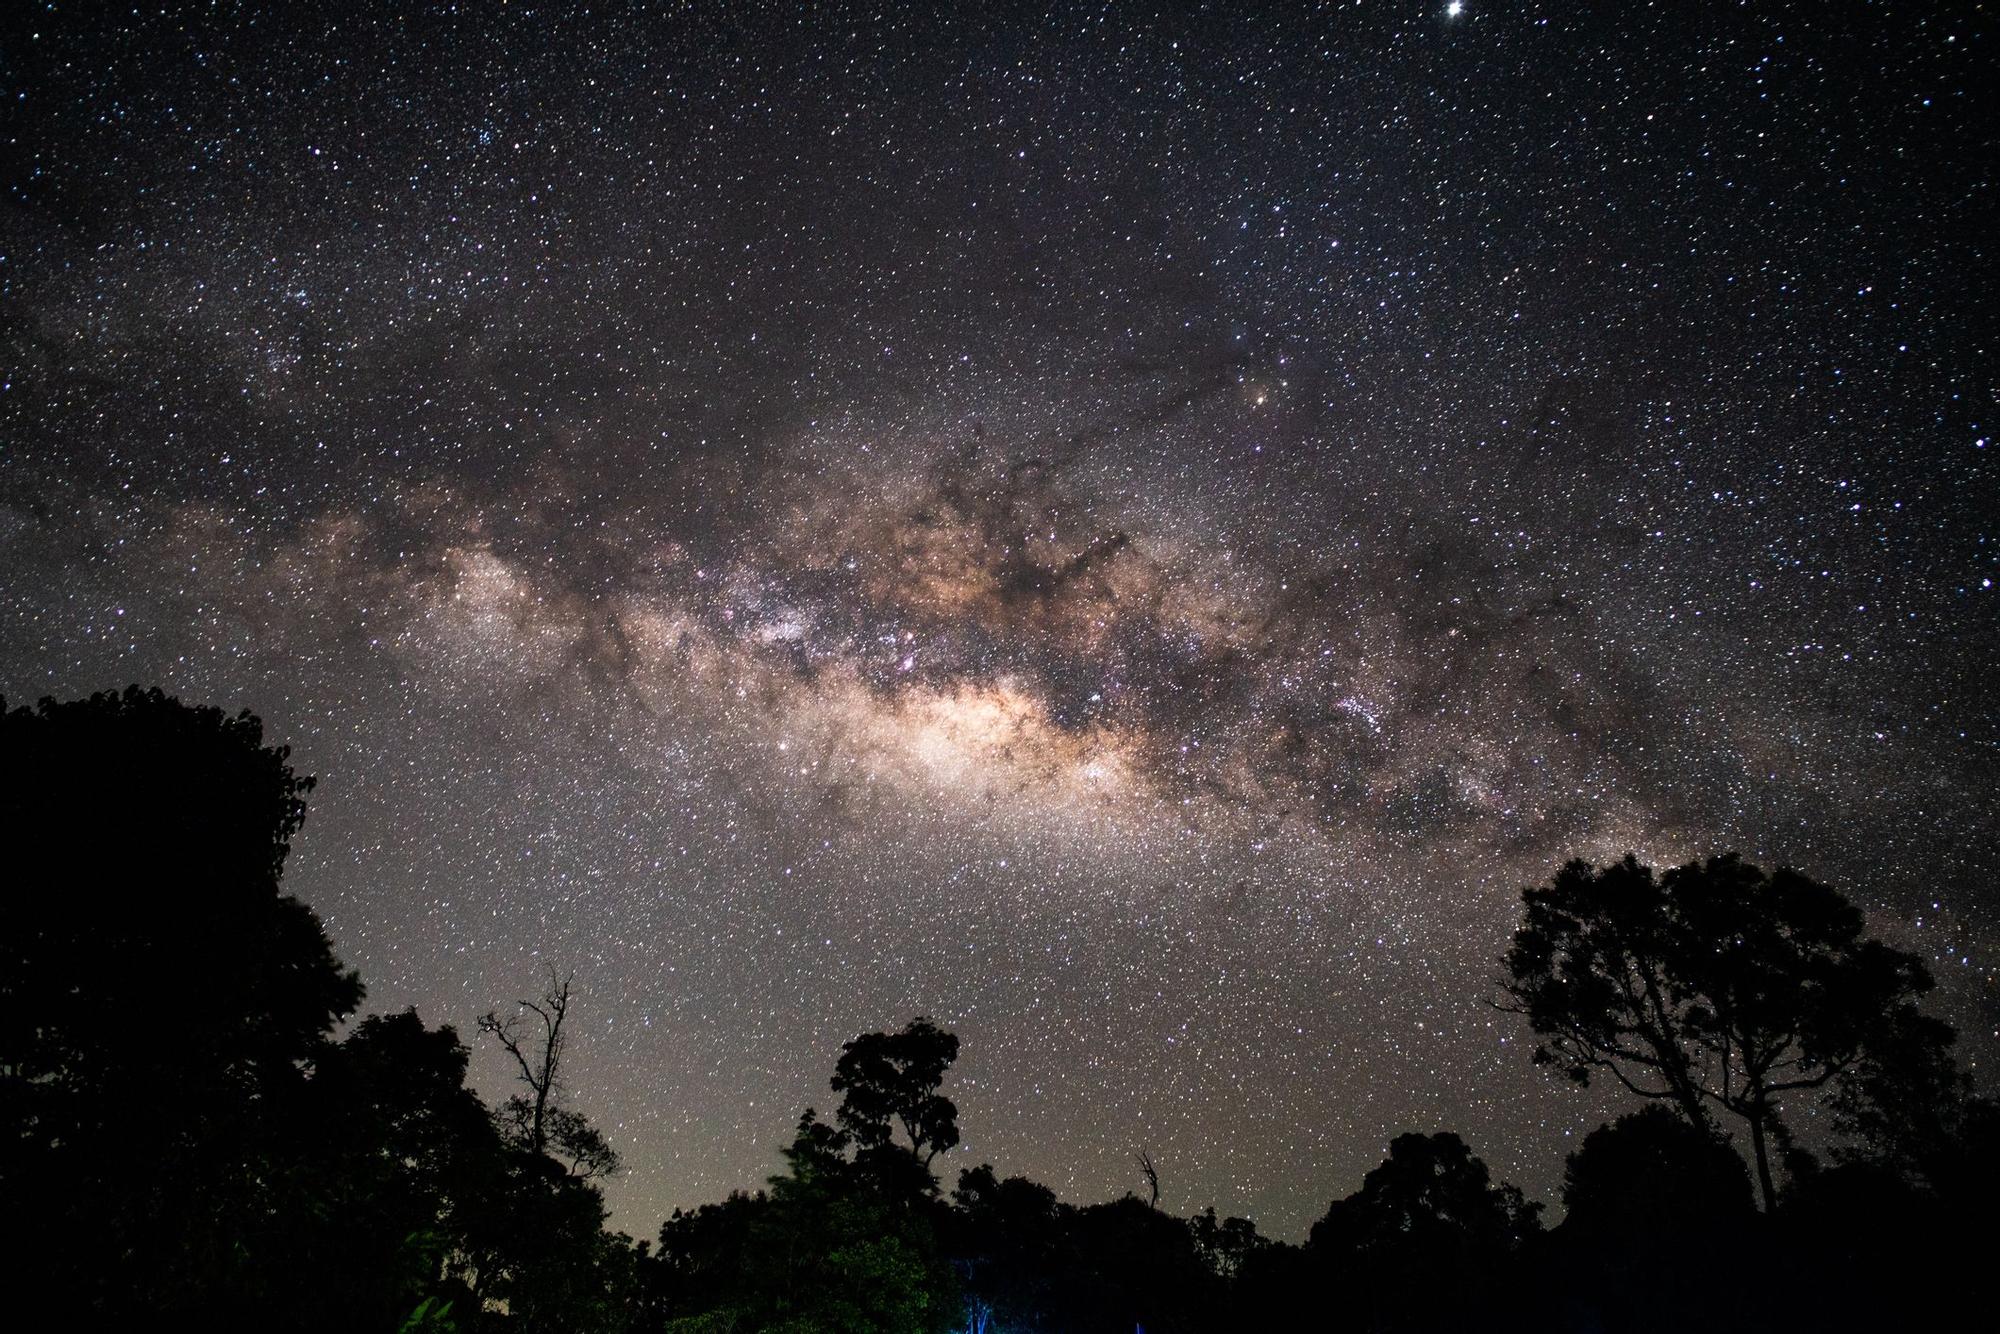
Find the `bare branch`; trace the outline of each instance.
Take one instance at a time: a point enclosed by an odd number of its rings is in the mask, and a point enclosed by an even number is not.
[[[1158,1207],[1160,1188],[1158,1170],[1148,1151],[1142,1148],[1133,1150],[1133,1156],[1140,1169],[1149,1189],[1149,1205],[1154,1208]]]

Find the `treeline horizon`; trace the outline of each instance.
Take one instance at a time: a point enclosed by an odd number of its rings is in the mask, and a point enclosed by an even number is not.
[[[11,864],[0,915],[0,1182],[18,1304],[87,1330],[175,1326],[361,1331],[604,1331],[608,1334],[1097,1331],[1863,1329],[1923,1327],[1974,1314],[2000,1178],[2000,1113],[1954,1060],[1955,1030],[1922,1007],[1932,981],[1921,959],[1867,936],[1861,912],[1826,885],[1723,855],[1669,869],[1572,861],[1526,891],[1496,1005],[1516,1016],[1554,1078],[1619,1089],[1631,1105],[1565,1156],[1559,1224],[1448,1131],[1409,1132],[1295,1244],[1263,1236],[1251,1219],[1163,1211],[1153,1160],[1134,1152],[1146,1193],[1083,1206],[982,1163],[941,1181],[937,1160],[960,1143],[948,1082],[960,1040],[926,1018],[856,1037],[830,1056],[830,1113],[804,1108],[779,1170],[760,1187],[672,1214],[640,1240],[610,1228],[601,1184],[620,1170],[616,1150],[571,1100],[563,1073],[575,1015],[574,975],[551,967],[528,998],[478,1017],[472,1035],[508,1063],[515,1091],[490,1106],[466,1083],[471,1052],[456,1028],[406,1011],[357,1017],[365,991],[308,906],[281,891],[284,862],[312,789],[248,711],[231,715],[138,688],[0,711],[0,817]],[[1818,1153],[1797,1142],[1792,1123],[1807,1108],[1831,1130]]]

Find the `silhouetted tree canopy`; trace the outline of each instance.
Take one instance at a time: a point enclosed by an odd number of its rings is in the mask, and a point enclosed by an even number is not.
[[[311,786],[247,713],[233,716],[138,689],[0,713],[0,818],[10,871],[0,882],[0,1187],[16,1220],[9,1259],[67,1298],[69,1324],[89,1328],[262,1326],[304,1330],[471,1329],[497,1321],[518,1330],[611,1328],[637,1282],[630,1247],[605,1229],[601,1197],[583,1178],[615,1165],[615,1156],[583,1118],[557,1104],[545,1136],[564,1164],[503,1142],[494,1119],[466,1085],[466,1051],[450,1028],[427,1029],[413,1013],[365,1018],[337,1043],[330,1034],[361,998],[359,979],[339,964],[314,914],[278,883]]]
[[[1711,1131],[1696,1125],[1655,1103],[1591,1132],[1566,1162],[1563,1192],[1566,1225],[1614,1235],[1682,1235],[1721,1220],[1737,1219],[1754,1211],[1750,1180],[1741,1158]]]
[[[1713,1111],[1727,1112],[1747,1124],[1765,1209],[1776,1205],[1770,1140],[1790,1144],[1779,1103],[1787,1093],[1822,1089],[1856,1064],[1873,1039],[1891,1042],[1917,1023],[1914,1003],[1932,984],[1920,960],[1864,936],[1862,915],[1836,892],[1789,869],[1768,876],[1732,855],[1686,864],[1658,876],[1631,857],[1602,869],[1571,861],[1549,884],[1523,891],[1524,921],[1506,958],[1510,1007],[1527,1016],[1541,1041],[1534,1054],[1582,1084],[1604,1072],[1641,1097],[1669,1100],[1695,1127],[1709,1126]]]
[[[1003,1329],[1046,1329],[1057,1314],[1053,1296],[1062,1256],[1061,1215],[1055,1192],[1022,1176],[999,1178],[989,1164],[962,1171],[954,1193],[952,1252],[971,1304],[972,1323]]]
[[[1319,1251],[1364,1254],[1409,1246],[1440,1244],[1482,1251],[1507,1251],[1537,1231],[1539,1206],[1527,1203],[1516,1186],[1493,1182],[1488,1168],[1457,1135],[1448,1133],[1405,1134],[1391,1142],[1388,1159],[1365,1175],[1359,1191],[1333,1204],[1311,1231],[1310,1245]]]
[[[1963,1183],[1974,1166],[1964,1159],[1969,1146],[1983,1139],[1996,1114],[1993,1104],[1974,1095],[1970,1080],[1952,1056],[1955,1034],[1948,1024],[1906,1008],[1886,1016],[1854,1064],[1838,1082],[1831,1100],[1835,1124],[1846,1138],[1836,1154],[1844,1163],[1874,1162],[1915,1182],[1948,1191]]]
[[[477,1309],[474,1272],[460,1241],[489,1204],[504,1168],[502,1147],[484,1105],[464,1083],[468,1054],[451,1028],[427,1029],[413,1011],[363,1019],[342,1042],[322,1050],[287,1113],[297,1144],[284,1184],[288,1198],[272,1219],[282,1247],[273,1260],[278,1277],[266,1308],[286,1329],[336,1331],[395,1328],[425,1302],[439,1316],[458,1311],[462,1320]]]
[[[512,1059],[523,1093],[508,1097],[494,1113],[493,1124],[504,1147],[500,1171],[490,1180],[479,1210],[469,1218],[462,1241],[482,1304],[504,1306],[516,1328],[533,1332],[612,1328],[622,1320],[640,1282],[629,1238],[605,1231],[606,1209],[596,1180],[618,1169],[617,1154],[587,1118],[567,1104],[562,1068],[568,1040],[566,1026],[575,1001],[573,975],[550,967],[539,999],[518,1001],[516,1013],[504,1019],[492,1011],[479,1019],[479,1028]]]
[[[938,1091],[958,1052],[958,1038],[919,1016],[897,1033],[869,1033],[844,1044],[830,1085],[842,1098],[836,1115],[840,1125],[863,1154],[880,1161],[888,1150],[900,1148],[916,1161],[934,1190],[928,1169],[937,1155],[959,1143],[955,1105]],[[894,1138],[899,1129],[903,1137],[900,1143]]]
[[[666,1330],[887,1331],[891,1334],[941,1334],[954,1326],[962,1310],[957,1281],[938,1240],[936,1212],[922,1196],[901,1195],[853,1156],[854,1138],[807,1109],[783,1155],[787,1170],[771,1178],[766,1193],[733,1196],[724,1205],[677,1213],[662,1226],[653,1292],[662,1326]]]
[[[63,1329],[254,1328],[411,1334],[1189,1334],[1233,1330],[1730,1332],[1968,1327],[2000,1179],[2000,1117],[1952,1057],[1952,1030],[1914,1007],[1929,981],[1915,960],[1862,937],[1859,914],[1822,885],[1721,858],[1655,876],[1632,860],[1598,870],[1576,862],[1524,897],[1527,916],[1509,959],[1509,995],[1543,1039],[1538,1054],[1580,1080],[1607,1072],[1650,1102],[1589,1134],[1566,1162],[1563,1224],[1544,1233],[1533,1205],[1448,1133],[1408,1134],[1294,1246],[1262,1236],[1252,1219],[1160,1209],[1156,1165],[1138,1154],[1150,1194],[1072,1206],[1038,1183],[978,1165],[940,1200],[931,1164],[959,1141],[956,1106],[942,1092],[959,1040],[926,1019],[846,1042],[834,1064],[835,1119],[805,1110],[766,1189],[672,1215],[651,1250],[610,1229],[599,1181],[618,1167],[611,1144],[569,1100],[564,1065],[575,1000],[571,976],[550,971],[538,996],[478,1024],[513,1064],[519,1091],[489,1109],[467,1085],[468,1053],[451,1027],[427,1027],[414,1011],[366,1017],[334,1036],[361,994],[308,909],[278,884],[310,788],[251,719],[135,691],[0,713],[0,810],[10,871],[0,887],[0,1180],[15,1315],[59,1301]],[[1774,1196],[1764,1139],[1791,1148],[1777,1100],[1824,1089],[1832,1166],[1797,1151],[1784,1197]],[[1750,1176],[1714,1116],[1724,1111],[1751,1129],[1766,1209],[1753,1208]]]
[[[0,1155],[0,1195],[37,1220],[19,1261],[108,1318],[122,1310],[173,1311],[218,1290],[248,1302],[255,1294],[242,1257],[257,1246],[274,1197],[263,1159],[274,1150],[270,1108],[285,1105],[326,1035],[360,1000],[358,976],[340,966],[312,911],[278,889],[291,838],[302,825],[311,780],[294,774],[284,749],[266,747],[256,718],[189,706],[139,688],[0,713],[0,835],[10,863],[0,891],[0,1106],[11,1129]]]

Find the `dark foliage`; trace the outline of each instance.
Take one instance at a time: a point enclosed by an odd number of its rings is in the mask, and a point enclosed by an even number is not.
[[[0,715],[0,834],[9,864],[0,901],[0,1106],[9,1130],[0,1149],[0,1195],[21,1227],[10,1259],[97,1320],[258,1304],[267,1218],[282,1202],[266,1163],[284,1150],[285,1128],[270,1112],[291,1103],[326,1035],[361,999],[358,977],[341,967],[311,910],[278,890],[290,840],[302,824],[311,780],[293,774],[284,749],[265,748],[256,718],[191,707],[139,688]]]
[[[1392,1142],[1388,1159],[1366,1175],[1359,1191],[1333,1204],[1311,1231],[1307,1251],[1335,1287],[1342,1291],[1361,1328],[1386,1330],[1447,1328],[1470,1323],[1494,1323],[1510,1304],[1505,1281],[1523,1244],[1539,1231],[1539,1205],[1528,1204],[1515,1186],[1493,1183],[1487,1166],[1453,1133],[1402,1135]]]
[[[279,879],[313,783],[292,771],[285,749],[264,746],[259,721],[136,689],[0,713],[0,827],[8,857],[0,918],[0,1193],[7,1201],[9,1266],[61,1305],[68,1328],[365,1329],[620,1328],[636,1278],[630,1246],[604,1231],[600,1196],[561,1162],[506,1141],[465,1081],[467,1054],[451,1028],[427,1029],[413,1013],[365,1018],[337,1043],[330,1034],[362,997],[358,977],[340,966],[313,912],[280,890]],[[565,1122],[549,1137],[573,1162],[597,1132]]]
[[[323,1051],[286,1111],[297,1136],[284,1183],[288,1197],[273,1213],[273,1269],[294,1281],[273,1285],[265,1310],[289,1329],[334,1331],[394,1327],[422,1304],[465,1311],[476,1307],[459,1243],[487,1204],[493,1179],[503,1170],[502,1148],[483,1105],[464,1084],[468,1054],[451,1028],[428,1029],[413,1011],[364,1019],[342,1042]]]
[[[955,1105],[938,1091],[958,1051],[958,1038],[919,1016],[897,1033],[870,1033],[845,1043],[830,1084],[833,1091],[842,1095],[836,1119],[856,1148],[859,1160],[889,1183],[892,1190],[937,1189],[929,1168],[936,1156],[959,1143]]]
[[[1776,1207],[1773,1154],[1791,1143],[1780,1105],[1786,1095],[1819,1091],[1852,1070],[1872,1046],[1906,1040],[1921,1022],[1913,1004],[1932,984],[1920,960],[1863,936],[1862,914],[1837,893],[1791,870],[1768,875],[1730,855],[1677,867],[1660,877],[1631,857],[1602,869],[1571,861],[1548,885],[1524,890],[1525,920],[1507,957],[1509,1007],[1528,1017],[1541,1042],[1534,1054],[1582,1084],[1606,1072],[1634,1094],[1669,1101],[1696,1127],[1706,1127],[1717,1110],[1739,1118],[1750,1132],[1754,1164],[1765,1208]]]
[[[0,714],[0,817],[10,861],[0,931],[0,1181],[9,1209],[8,1260],[66,1328],[278,1328],[296,1330],[887,1334],[1186,1333],[1247,1329],[1612,1331],[1943,1328],[1967,1323],[2000,1172],[2000,1116],[1953,1060],[1951,1029],[1914,1007],[1929,981],[1915,960],[1862,937],[1859,914],[1824,885],[1721,858],[1656,876],[1632,860],[1599,870],[1575,862],[1525,897],[1526,919],[1509,958],[1510,998],[1543,1039],[1539,1055],[1582,1081],[1608,1072],[1645,1104],[1590,1134],[1566,1163],[1563,1222],[1553,1231],[1454,1134],[1408,1134],[1294,1246],[1263,1237],[1249,1219],[1164,1212],[1151,1155],[1138,1155],[1149,1193],[1078,1208],[1034,1182],[971,1166],[941,1200],[933,1164],[958,1143],[957,1108],[944,1091],[959,1039],[925,1019],[846,1043],[834,1064],[835,1120],[806,1111],[767,1189],[669,1217],[652,1251],[608,1230],[599,1184],[618,1156],[567,1095],[562,1068],[574,979],[551,970],[540,995],[478,1025],[516,1065],[520,1091],[491,1110],[468,1089],[465,1045],[410,1013],[370,1016],[333,1037],[361,996],[308,908],[281,893],[278,880],[309,789],[251,719],[136,691]],[[1825,1167],[1790,1140],[1780,1100],[1819,1097],[1837,1136]],[[1743,1158],[1724,1134],[1732,1120],[1751,1134],[1761,1212]],[[1791,1168],[1782,1195],[1769,1168],[1774,1146]]]
[[[1596,1283],[1562,1292],[1574,1320],[1630,1330],[1676,1330],[1707,1322],[1705,1313],[1725,1296],[1727,1310],[1742,1310],[1754,1300],[1758,1284],[1746,1284],[1732,1257],[1750,1253],[1757,1221],[1749,1176],[1742,1158],[1710,1130],[1696,1127],[1656,1102],[1590,1133],[1567,1161],[1563,1197],[1566,1215],[1549,1250],[1567,1266],[1599,1277]]]
[[[1593,1131],[1567,1160],[1563,1193],[1566,1226],[1606,1236],[1660,1242],[1688,1235],[1719,1220],[1740,1220],[1754,1210],[1748,1175],[1740,1157],[1722,1140],[1655,1104]]]

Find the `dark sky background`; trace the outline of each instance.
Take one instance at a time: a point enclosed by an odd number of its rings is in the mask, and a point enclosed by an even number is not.
[[[288,876],[386,1007],[460,1025],[532,987],[544,960],[580,969],[572,1088],[627,1159],[610,1196],[626,1229],[761,1180],[848,1036],[927,1012],[962,1035],[960,1168],[986,1159],[1088,1201],[1137,1185],[1130,1149],[1151,1149],[1171,1208],[1219,1207],[1294,1237],[1407,1130],[1456,1129],[1500,1171],[1546,1197],[1575,1138],[1619,1106],[1531,1069],[1517,1022],[1486,1008],[1521,889],[1571,855],[1666,860],[1731,848],[1828,879],[1933,965],[1976,1059],[1996,1048],[2000,753],[1993,12],[1980,6],[1369,3],[1290,9],[1102,5],[1003,19],[984,7],[413,5],[15,5],[1,41],[5,198],[0,247],[0,690],[13,702],[140,682],[259,714],[320,784]]]

